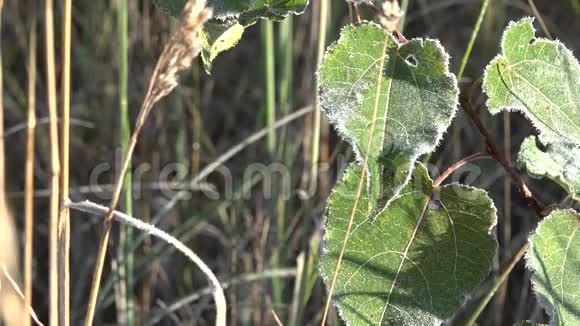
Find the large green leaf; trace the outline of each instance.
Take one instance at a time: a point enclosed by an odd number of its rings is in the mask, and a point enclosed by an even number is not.
[[[496,222],[496,210],[491,200],[483,190],[457,184],[453,184],[432,190],[432,181],[423,165],[417,162],[412,179],[386,209],[373,220],[368,208],[368,193],[364,191],[359,200],[347,247],[337,279],[334,299],[341,315],[349,325],[436,325],[452,316],[465,301],[467,297],[484,279],[490,270],[497,244],[492,232]],[[334,273],[349,217],[353,208],[352,198],[355,194],[361,171],[360,165],[351,165],[331,195],[327,214],[321,270],[324,280],[328,284]]]
[[[372,200],[368,203],[380,211],[408,180],[413,163],[420,155],[431,152],[439,142],[456,111],[458,92],[455,77],[448,71],[448,56],[438,41],[434,40],[413,39],[401,45],[391,34],[387,33],[378,25],[369,23],[357,26],[348,26],[342,30],[339,41],[330,47],[319,71],[320,103],[337,130],[353,147],[359,161],[364,161],[364,157],[368,157],[367,167]]]
[[[533,270],[532,284],[540,302],[551,317],[551,325],[580,325],[580,214],[572,210],[560,210],[552,213],[542,221],[529,240],[530,246],[526,254],[527,266]]]
[[[580,200],[580,145],[576,145],[567,143],[553,143],[548,145],[545,151],[537,147],[535,137],[532,136],[525,139],[520,149],[518,156],[518,163],[519,167],[525,169],[534,176],[539,177],[547,177],[562,185],[575,200]]]
[[[229,20],[237,20],[243,25],[251,25],[261,18],[276,20],[281,20],[290,14],[299,14],[303,13],[308,4],[308,0],[207,0],[207,6],[213,8],[213,18],[224,21]],[[156,5],[168,14],[175,17],[179,16],[187,0],[152,0]]]
[[[246,27],[252,25],[259,19],[282,20],[291,14],[299,15],[304,12],[308,4],[308,0],[207,0],[207,6],[213,8],[213,15],[211,20],[205,24],[202,35],[204,42],[204,48],[202,54],[202,58],[206,71],[210,72],[212,62],[218,54],[235,46],[241,38]],[[174,17],[179,16],[187,0],[152,0],[161,10]]]
[[[504,33],[501,44],[502,54],[498,55],[487,67],[483,87],[488,96],[487,105],[491,113],[496,113],[504,109],[521,111],[540,131],[540,139],[545,143],[565,141],[566,142],[580,143],[580,65],[570,50],[558,41],[551,41],[535,37],[535,31],[532,18],[526,18],[516,23],[511,23]]]

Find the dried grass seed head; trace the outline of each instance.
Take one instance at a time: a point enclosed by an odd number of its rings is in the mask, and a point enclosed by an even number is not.
[[[193,59],[198,55],[202,48],[202,42],[199,34],[202,30],[204,24],[212,15],[211,9],[205,7],[206,3],[205,0],[189,0],[186,4],[183,11],[178,28],[170,40],[166,45],[159,59],[153,76],[151,80],[150,87],[146,101],[152,105],[159,100],[170,93],[178,85],[177,74],[181,71],[190,67]]]
[[[400,21],[402,14],[397,0],[384,0],[381,8],[384,16],[379,17],[380,23],[387,32],[394,32],[398,30]]]

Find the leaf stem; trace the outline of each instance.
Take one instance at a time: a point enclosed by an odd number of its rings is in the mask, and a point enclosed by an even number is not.
[[[482,158],[490,157],[490,154],[486,152],[480,152],[475,154],[474,154],[464,158],[459,161],[455,163],[450,167],[442,174],[439,177],[433,184],[433,187],[437,187],[448,177],[454,172],[464,165],[466,164]]]

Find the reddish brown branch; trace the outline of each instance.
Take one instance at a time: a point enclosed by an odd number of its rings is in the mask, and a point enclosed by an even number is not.
[[[504,169],[518,188],[520,192],[528,202],[529,204],[535,211],[539,217],[543,216],[543,210],[542,206],[535,197],[514,167],[510,163],[501,153],[493,141],[491,136],[485,128],[476,113],[472,109],[470,100],[465,95],[461,94],[460,97],[460,103],[461,107],[476,127],[483,138],[489,155],[495,159]]]
[[[464,158],[459,161],[455,163],[450,167],[442,174],[439,177],[433,184],[433,187],[437,187],[448,177],[454,172],[464,165],[468,163],[472,162],[481,158],[490,157],[490,154],[486,152],[481,152],[474,154]]]

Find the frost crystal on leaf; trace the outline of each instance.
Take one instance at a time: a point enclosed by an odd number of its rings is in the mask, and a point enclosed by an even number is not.
[[[540,302],[551,317],[550,325],[580,325],[580,231],[580,214],[572,210],[560,210],[552,213],[542,221],[529,240],[530,246],[526,253],[527,266],[534,272],[532,279],[534,290]]]
[[[319,89],[321,106],[339,133],[353,146],[359,161],[367,160],[368,183],[372,199],[369,203],[378,211],[384,208],[407,182],[414,162],[421,155],[433,151],[456,113],[458,91],[454,75],[448,71],[448,56],[438,41],[434,40],[413,39],[404,44],[399,44],[397,40],[378,25],[369,23],[358,26],[348,26],[342,30],[340,40],[329,48],[319,71]]]
[[[580,201],[580,145],[565,143],[553,143],[548,145],[545,152],[536,146],[536,138],[532,136],[525,139],[518,155],[518,164],[520,168],[524,169],[533,176],[538,177],[548,177],[561,185],[575,200]]]
[[[488,97],[487,105],[491,113],[496,113],[504,109],[521,111],[536,127],[540,132],[540,140],[545,144],[553,142],[565,142],[580,143],[580,65],[570,50],[558,41],[552,41],[535,37],[535,31],[532,18],[526,18],[516,23],[511,23],[504,33],[501,45],[502,51],[487,67],[483,84],[483,88]]]
[[[389,206],[374,219],[370,218],[368,207],[368,193],[364,192],[359,200],[348,244],[337,280],[337,286],[333,297],[341,315],[348,325],[438,325],[443,321],[449,319],[464,302],[465,298],[482,282],[490,270],[497,245],[492,230],[496,223],[496,209],[485,191],[467,186],[453,184],[432,190],[432,183],[424,166],[417,162],[411,180]],[[332,278],[344,236],[346,224],[352,208],[352,200],[361,172],[361,166],[353,164],[345,173],[342,180],[335,188],[329,200],[321,265],[322,276],[327,284]],[[436,199],[428,202],[433,190],[437,192]]]

